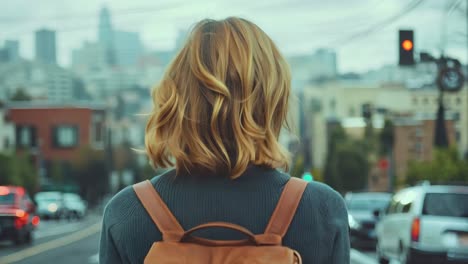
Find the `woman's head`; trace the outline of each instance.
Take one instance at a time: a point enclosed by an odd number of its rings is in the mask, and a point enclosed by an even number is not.
[[[273,168],[288,166],[288,156],[278,142],[278,137],[286,119],[290,89],[290,74],[288,65],[273,42],[258,26],[244,19],[232,17],[222,20],[204,20],[195,25],[184,46],[169,67],[160,83],[153,92],[155,108],[147,124],[145,141],[147,153],[155,167],[166,167],[175,165],[178,172],[212,172],[233,177],[239,176],[251,164],[261,165]]]

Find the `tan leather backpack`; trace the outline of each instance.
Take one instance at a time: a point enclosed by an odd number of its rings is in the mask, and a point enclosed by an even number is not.
[[[289,227],[307,184],[305,181],[295,178],[291,178],[286,185],[275,210],[266,229],[264,234],[254,234],[248,230],[238,225],[224,222],[213,222],[202,224],[185,232],[149,181],[145,181],[134,185],[133,187],[138,197],[156,225],[163,235],[163,241],[154,243],[144,260],[144,264],[174,264],[178,263],[203,264],[275,264],[301,264],[302,260],[298,252],[286,247],[282,246],[282,240]],[[215,227],[220,227],[235,230],[245,235],[247,239],[235,241],[217,241],[191,236],[195,231]]]

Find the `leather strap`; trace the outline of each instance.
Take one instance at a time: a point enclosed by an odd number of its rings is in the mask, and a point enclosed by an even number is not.
[[[184,230],[154,188],[150,181],[147,180],[133,185],[134,190],[137,196],[150,216],[157,227],[163,235],[163,241],[180,241],[184,234]]]
[[[282,238],[284,237],[294,216],[304,191],[307,186],[307,182],[298,178],[292,177],[285,186],[278,203],[275,209],[268,225],[265,231],[265,234],[271,234],[278,235]]]
[[[188,241],[206,245],[211,246],[227,246],[254,245],[281,245],[281,237],[277,235],[273,234],[261,234],[255,235],[247,229],[241,226],[235,224],[224,222],[209,222],[195,227],[185,232],[184,236],[182,237],[180,242]],[[192,233],[206,228],[224,228],[234,230],[246,235],[247,239],[241,240],[231,240],[227,241],[223,240],[213,240],[196,237],[192,236]]]

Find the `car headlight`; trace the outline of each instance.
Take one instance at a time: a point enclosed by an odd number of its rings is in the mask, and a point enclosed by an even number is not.
[[[48,211],[52,213],[55,213],[58,209],[58,207],[56,203],[52,203],[48,205]]]
[[[352,229],[358,229],[362,226],[361,225],[352,215],[348,214],[348,219],[349,227]]]

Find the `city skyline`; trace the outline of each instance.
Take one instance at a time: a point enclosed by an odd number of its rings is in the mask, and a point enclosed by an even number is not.
[[[40,28],[47,28],[57,31],[57,60],[60,65],[68,67],[71,63],[71,53],[86,41],[96,41],[98,34],[98,19],[101,8],[107,6],[111,13],[112,25],[114,29],[132,32],[138,32],[147,51],[174,49],[179,32],[185,30],[195,22],[205,17],[222,18],[231,15],[237,15],[250,19],[264,29],[274,40],[286,56],[302,54],[308,55],[320,48],[336,49],[339,72],[362,72],[380,67],[385,64],[397,64],[397,29],[402,28],[410,28],[415,30],[415,43],[416,51],[427,50],[437,55],[441,45],[445,41],[445,54],[456,57],[466,64],[467,58],[466,40],[461,37],[466,31],[465,21],[462,12],[465,7],[464,3],[456,0],[448,1],[444,4],[434,0],[428,1],[412,1],[413,6],[403,1],[382,2],[374,0],[360,0],[352,3],[311,3],[299,0],[294,2],[276,1],[267,5],[249,2],[245,5],[239,4],[234,6],[224,1],[214,4],[207,1],[199,1],[195,3],[184,1],[165,1],[149,7],[147,1],[139,0],[129,4],[124,1],[113,1],[111,5],[101,1],[89,1],[89,4],[67,2],[61,9],[57,9],[57,1],[51,0],[34,7],[28,2],[28,8],[18,8],[25,5],[26,1],[18,1],[7,6],[4,14],[0,14],[1,27],[0,43],[9,40],[20,40],[20,55],[31,60],[34,56],[34,31]],[[446,21],[446,40],[442,41],[439,32],[444,26],[442,19]],[[388,25],[381,23],[399,14],[403,16]],[[404,13],[405,7],[413,9]],[[383,27],[373,29],[373,25]]]

